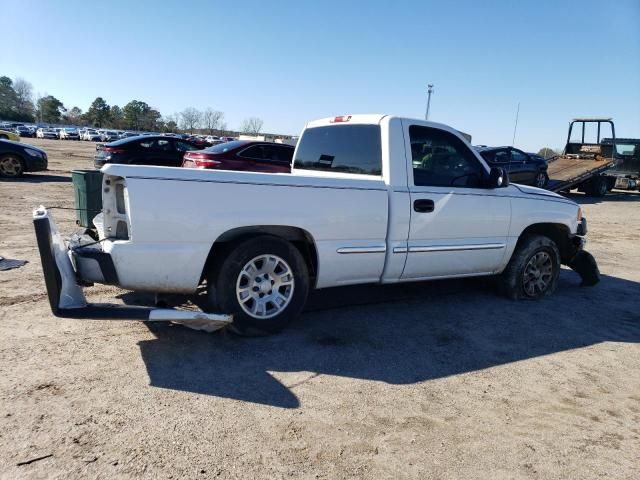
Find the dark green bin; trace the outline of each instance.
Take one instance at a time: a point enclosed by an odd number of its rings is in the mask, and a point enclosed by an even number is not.
[[[88,169],[86,170],[72,170],[72,176],[77,224],[84,227],[92,227],[92,220],[102,209],[102,181],[103,173],[98,170]]]

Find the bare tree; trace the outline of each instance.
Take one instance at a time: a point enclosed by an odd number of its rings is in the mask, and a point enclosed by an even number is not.
[[[244,133],[254,136],[258,135],[262,129],[263,125],[263,120],[257,117],[251,117],[244,120],[241,125],[240,130]]]
[[[17,108],[20,113],[27,113],[31,116],[34,112],[33,93],[33,87],[31,83],[21,78],[17,78],[13,83],[13,88],[16,94],[17,103],[16,104]]]
[[[558,153],[552,149],[548,147],[544,147],[538,151],[538,155],[542,156],[545,160],[549,159],[558,155]]]
[[[184,130],[189,130],[192,135],[194,130],[200,126],[202,119],[202,112],[192,107],[188,107],[180,113],[181,121],[181,128]]]
[[[202,121],[203,127],[207,129],[209,134],[212,135],[214,130],[218,129],[221,122],[224,117],[224,113],[220,111],[216,111],[209,107],[202,114]]]

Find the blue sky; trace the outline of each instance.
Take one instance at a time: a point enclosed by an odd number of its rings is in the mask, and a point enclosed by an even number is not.
[[[516,145],[529,150],[563,146],[569,119],[576,116],[613,116],[620,136],[640,137],[640,1],[454,1],[250,1],[234,2],[198,1],[50,1],[22,0],[2,2],[3,45],[0,51],[0,75],[25,78],[33,84],[36,92],[53,94],[68,107],[77,106],[85,110],[96,95],[121,106],[132,99],[143,100],[168,115],[188,107],[222,109],[230,128],[237,128],[244,117],[261,116],[266,131],[297,134],[307,120],[346,113],[386,113],[423,118],[425,109],[427,82],[436,84],[430,119],[446,123],[473,135],[474,144],[511,144],[517,102],[521,103]]]

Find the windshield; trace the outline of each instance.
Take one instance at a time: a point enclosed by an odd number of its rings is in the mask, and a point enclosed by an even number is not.
[[[228,151],[242,146],[248,143],[247,141],[233,141],[231,142],[223,143],[206,148],[205,150],[212,153],[223,153]]]
[[[640,144],[637,146],[633,144],[623,144],[617,143],[616,146],[616,150],[619,155],[629,156],[633,156],[635,151],[637,147],[640,147]]]

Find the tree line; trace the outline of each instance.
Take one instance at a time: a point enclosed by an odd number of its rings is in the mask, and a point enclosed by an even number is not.
[[[140,100],[133,100],[122,107],[108,104],[103,97],[97,97],[85,112],[77,106],[68,108],[57,98],[48,94],[37,97],[34,102],[33,86],[27,81],[21,78],[12,79],[6,76],[0,76],[0,119],[14,121],[59,124],[140,131],[181,132],[215,134],[225,134],[229,130],[224,118],[224,113],[210,108],[199,110],[191,106],[180,112],[164,116],[155,108]],[[239,132],[257,136],[262,130],[263,122],[259,117],[249,117],[241,123]]]

